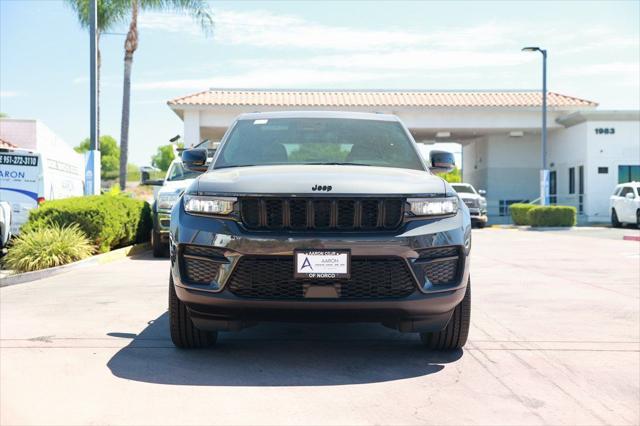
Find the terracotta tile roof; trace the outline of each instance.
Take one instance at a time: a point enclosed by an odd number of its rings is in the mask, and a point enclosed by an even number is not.
[[[17,148],[17,146],[7,141],[0,138],[0,148]]]
[[[288,107],[398,107],[402,106],[419,107],[532,107],[541,106],[542,96],[540,92],[528,91],[497,91],[493,92],[475,91],[444,92],[426,91],[400,91],[294,90],[274,90],[214,89],[204,91],[168,101],[169,106],[178,107],[182,105],[223,106],[265,106]],[[549,91],[547,99],[549,107],[595,107],[598,103]]]

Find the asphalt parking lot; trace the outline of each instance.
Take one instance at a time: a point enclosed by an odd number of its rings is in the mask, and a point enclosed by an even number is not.
[[[472,270],[473,305],[470,341],[463,351],[441,354],[424,350],[416,335],[404,335],[376,325],[323,325],[267,324],[233,334],[223,333],[216,348],[199,351],[179,351],[169,341],[166,316],[168,262],[145,255],[99,266],[91,266],[35,282],[0,288],[0,424],[497,424],[634,425],[640,423],[640,242],[622,240],[621,234],[638,235],[637,231],[615,230],[607,237],[574,232],[539,232],[499,229],[474,230]]]

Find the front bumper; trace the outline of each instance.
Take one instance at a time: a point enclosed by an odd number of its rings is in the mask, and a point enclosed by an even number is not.
[[[155,210],[153,217],[154,218],[153,223],[154,231],[159,235],[161,243],[169,243],[170,224],[171,214],[171,210]]]
[[[488,222],[488,218],[486,209],[473,207],[469,207],[469,212],[471,221],[474,222],[479,222],[486,223]]]
[[[237,221],[186,214],[179,205],[172,210],[171,227],[171,271],[178,298],[186,304],[196,325],[201,329],[220,330],[236,329],[257,321],[324,321],[379,322],[404,331],[432,331],[444,328],[449,320],[453,309],[463,299],[469,276],[469,258],[471,231],[470,217],[467,209],[460,209],[455,217],[407,221],[398,231],[388,232],[317,233],[246,231]],[[346,300],[338,298],[285,300],[238,297],[229,290],[227,283],[239,260],[245,256],[293,256],[293,250],[310,248],[327,249],[350,249],[353,258],[378,256],[404,260],[415,278],[416,290],[407,297],[395,298]],[[183,279],[185,271],[180,260],[181,248],[187,245],[210,247],[221,250],[228,261],[222,268],[218,280],[210,285],[194,285]],[[456,281],[442,286],[431,284],[419,270],[418,260],[422,250],[431,248],[459,246],[460,260]]]

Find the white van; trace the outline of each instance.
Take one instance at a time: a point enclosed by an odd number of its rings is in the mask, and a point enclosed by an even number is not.
[[[11,205],[12,215],[11,235],[18,235],[20,226],[28,220],[29,211],[44,201],[83,195],[84,185],[84,167],[81,155],[68,158],[60,158],[52,153],[48,155],[31,150],[7,148],[1,148],[0,153],[0,201],[6,201]]]

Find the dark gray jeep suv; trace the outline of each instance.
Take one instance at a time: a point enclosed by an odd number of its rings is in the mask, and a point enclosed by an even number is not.
[[[170,332],[175,346],[187,348],[213,344],[218,331],[238,330],[261,321],[377,322],[404,332],[419,332],[424,343],[431,349],[453,349],[462,347],[467,340],[470,318],[469,257],[471,242],[470,213],[449,185],[430,171],[446,170],[454,166],[452,154],[432,150],[429,167],[423,163],[411,135],[395,115],[331,112],[283,112],[240,115],[228,130],[210,166],[206,166],[206,151],[194,149],[183,152],[182,160],[188,169],[206,171],[189,186],[171,211],[170,232],[171,274],[169,288]]]

